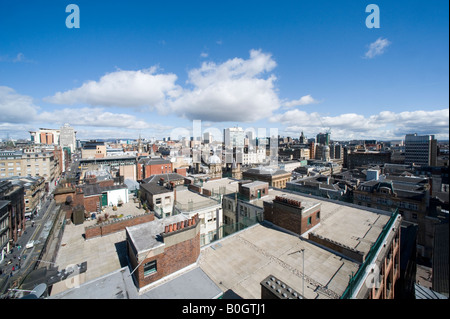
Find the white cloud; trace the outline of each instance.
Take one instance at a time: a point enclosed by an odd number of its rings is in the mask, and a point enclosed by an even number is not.
[[[249,59],[236,58],[228,60],[221,64],[217,64],[213,62],[204,62],[200,68],[191,70],[188,75],[189,77],[188,84],[192,85],[193,89],[185,89],[180,96],[169,103],[170,110],[181,116],[191,119],[197,119],[214,122],[219,121],[254,121],[271,116],[272,112],[280,107],[280,102],[274,84],[276,78],[272,73],[264,77],[267,72],[272,71],[276,65],[270,54],[263,53],[259,50],[251,50]]]
[[[93,108],[83,107],[85,108],[76,109],[66,108],[49,112],[42,112],[38,117],[39,121],[47,123],[51,123],[59,125],[62,125],[70,119],[70,124],[76,126],[108,127],[124,128],[131,129],[147,129],[152,127],[147,122],[137,119],[135,116],[127,114],[120,114],[108,112],[101,108]]]
[[[57,104],[87,104],[93,106],[145,107],[161,107],[167,97],[176,96],[178,88],[175,84],[177,76],[173,74],[155,74],[157,67],[135,71],[127,71],[119,70],[102,76],[99,81],[91,81],[84,83],[81,87],[71,90],[63,92],[58,92],[54,96],[46,98],[45,101]]]
[[[16,56],[12,57],[7,56],[9,55],[0,56],[0,62],[8,62],[19,63],[17,62],[26,63],[33,63],[34,61],[25,57],[25,55],[21,52],[19,52]]]
[[[208,57],[208,53],[204,52],[203,52],[199,55],[204,58]]]
[[[16,57],[13,60],[13,62],[20,62],[25,60],[25,57],[23,53],[18,53]]]
[[[270,55],[259,50],[251,50],[249,59],[233,58],[219,64],[212,62],[203,62],[201,67],[188,71],[187,87],[183,88],[175,83],[177,79],[176,74],[158,74],[156,66],[147,70],[129,71],[121,70],[104,75],[97,81],[90,81],[77,88],[63,92],[59,92],[43,100],[57,104],[84,104],[108,107],[114,106],[156,110],[165,115],[172,114],[190,119],[196,119],[212,121],[254,121],[271,116],[272,112],[280,107],[280,103],[274,83],[277,77],[268,73],[276,67],[276,63]]]
[[[281,114],[277,114],[270,119],[270,122],[279,123],[284,126],[286,132],[299,132],[304,131],[314,135],[325,130],[330,129],[332,134],[332,138],[346,140],[356,138],[375,138],[380,140],[403,138],[408,133],[429,134],[434,134],[439,138],[444,138],[448,139],[449,133],[449,118],[448,109],[429,111],[420,110],[418,111],[409,111],[397,113],[390,111],[383,111],[375,115],[365,116],[354,113],[348,113],[335,116],[322,116],[317,113],[309,113],[295,109]]]
[[[39,107],[33,104],[33,100],[31,97],[23,95],[16,93],[14,89],[4,86],[0,86],[0,123],[26,123],[30,122],[34,120],[37,114]]]
[[[283,103],[283,106],[288,107],[301,106],[305,105],[318,103],[318,101],[314,99],[311,95],[305,95],[307,96],[302,96],[301,98],[297,100],[293,100],[288,102]]]
[[[392,43],[386,39],[384,39],[380,37],[374,42],[369,45],[369,50],[365,53],[365,57],[371,59],[378,55],[380,55],[384,53],[386,48]]]

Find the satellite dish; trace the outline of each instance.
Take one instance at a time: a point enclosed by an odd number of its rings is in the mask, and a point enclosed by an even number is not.
[[[32,290],[34,291],[30,294],[32,294],[36,295],[37,298],[40,298],[45,292],[47,288],[47,285],[44,283],[42,283],[38,285]]]

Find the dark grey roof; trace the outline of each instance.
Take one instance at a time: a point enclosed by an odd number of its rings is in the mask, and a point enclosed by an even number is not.
[[[171,192],[171,190],[167,188],[156,183],[141,183],[140,186],[141,188],[150,193],[154,195],[164,193]]]
[[[272,175],[270,176],[276,175],[287,174],[288,172],[284,170],[280,169],[276,169],[258,168],[252,168],[248,170],[243,173],[255,174],[266,175]]]
[[[0,209],[4,207],[10,203],[10,201],[8,200],[0,200]]]
[[[415,298],[418,299],[448,299],[448,297],[443,295],[444,294],[437,293],[437,292],[433,290],[415,283],[414,285],[415,289]]]
[[[139,163],[147,165],[151,165],[166,164],[170,164],[171,162],[172,161],[160,158],[144,158],[139,160]]]
[[[450,224],[446,223],[435,225],[434,247],[433,256],[433,275],[432,279],[433,283],[433,289],[438,292],[444,294],[448,296],[449,292],[449,225]]]
[[[142,180],[142,182],[147,183],[158,183],[162,177],[163,179],[164,177],[164,182],[168,182],[178,180],[184,180],[185,177],[177,173],[168,173],[166,174],[161,174],[153,175],[149,177]]]
[[[112,190],[122,189],[126,188],[127,190],[128,186],[124,184],[108,186],[104,186],[102,187],[98,185],[100,184],[87,184],[82,186],[84,192],[84,196],[88,196],[99,195],[105,192]]]

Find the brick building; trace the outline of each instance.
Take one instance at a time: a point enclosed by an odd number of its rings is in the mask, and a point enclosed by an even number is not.
[[[2,225],[3,227],[7,229],[8,234],[6,236],[8,237],[4,244],[8,242],[15,243],[24,231],[25,229],[25,222],[24,187],[18,184],[14,184],[10,181],[0,181],[0,200],[3,204],[3,218],[7,213],[7,217]]]
[[[343,155],[347,155],[344,160],[344,164],[348,169],[352,169],[368,165],[383,165],[387,163],[391,163],[391,152],[383,151],[353,151]]]
[[[173,171],[173,166],[171,161],[160,158],[145,158],[139,160],[137,166],[137,180],[139,181],[154,175],[172,173]]]
[[[197,262],[200,252],[200,225],[198,215],[188,218],[183,215],[177,215],[162,219],[156,219],[150,222],[137,225],[126,228],[126,237],[128,258],[131,265],[133,278],[136,285],[140,290],[147,288],[153,283],[170,275]]]
[[[428,178],[397,176],[386,176],[384,179],[372,180],[361,183],[353,192],[353,203],[358,205],[375,208],[392,212],[398,209],[398,211],[405,221],[417,224],[419,228],[417,240],[418,247],[418,256],[427,259],[432,258],[432,252],[434,233],[434,225],[440,223],[437,219],[430,215],[429,204],[431,185]]]
[[[262,168],[253,168],[243,172],[242,175],[243,179],[247,179],[255,181],[260,181],[269,183],[269,187],[280,188],[285,188],[287,182],[291,181],[291,173],[281,169],[275,168],[264,167]]]
[[[321,204],[318,202],[307,202],[303,203],[293,196],[291,195],[286,195],[284,196],[276,196],[272,202],[268,201],[264,201],[264,219],[278,226],[300,235],[304,233],[320,223],[320,214]]]

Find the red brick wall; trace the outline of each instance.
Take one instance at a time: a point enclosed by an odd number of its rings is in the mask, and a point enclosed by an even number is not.
[[[168,163],[166,164],[160,164],[150,165],[138,164],[137,167],[137,179],[140,180],[150,177],[151,175],[155,175],[167,173],[171,173],[173,172],[173,168],[172,163]],[[167,165],[167,170],[166,168]]]
[[[146,178],[152,175],[155,175],[167,173],[172,173],[173,171],[172,167],[172,163],[168,163],[166,164],[161,164],[149,165],[145,167],[146,171],[147,174],[148,171],[149,175],[146,174]],[[167,170],[166,168],[167,165]]]
[[[190,239],[166,248],[163,253],[144,260],[136,272],[136,276],[139,287],[143,287],[166,276],[192,264],[196,262],[200,252],[200,234],[199,231],[194,238]],[[144,273],[143,266],[147,263],[154,260],[157,260],[157,271],[154,273],[144,277]]]
[[[115,222],[105,223],[88,227],[85,228],[85,239],[88,239],[96,237],[103,236],[123,230],[128,227],[152,221],[154,220],[154,213],[148,213],[131,218],[119,220]]]
[[[202,192],[202,188],[198,186],[191,184],[188,187],[188,189],[195,192],[200,193]]]
[[[102,187],[113,186],[114,184],[114,180],[110,179],[112,180],[106,180],[98,182],[99,186]]]
[[[320,220],[317,216],[318,212],[320,215],[320,210],[317,210],[312,213],[308,213],[308,214],[302,217],[301,232],[302,235],[304,233],[318,224],[319,224]],[[311,218],[311,222],[309,225],[308,222],[309,216]]]
[[[97,204],[99,204],[101,200],[101,196],[91,196],[89,197],[85,197],[84,200],[84,206],[86,211],[90,213],[91,212],[96,212],[97,210]]]
[[[319,223],[321,221],[316,217],[319,210],[318,210],[313,213],[301,214],[299,208],[288,206],[290,205],[280,204],[275,202],[274,204],[264,203],[264,219],[276,225],[285,229],[293,232],[300,235],[307,231]],[[308,218],[311,217],[311,222],[312,223],[308,224]]]
[[[186,168],[177,168],[176,167],[175,172],[183,176],[187,176],[187,172]]]
[[[73,201],[74,199],[75,191],[69,191],[62,193],[58,194],[54,194],[54,199],[57,205],[58,204],[64,204],[66,202],[67,196],[71,196]]]

